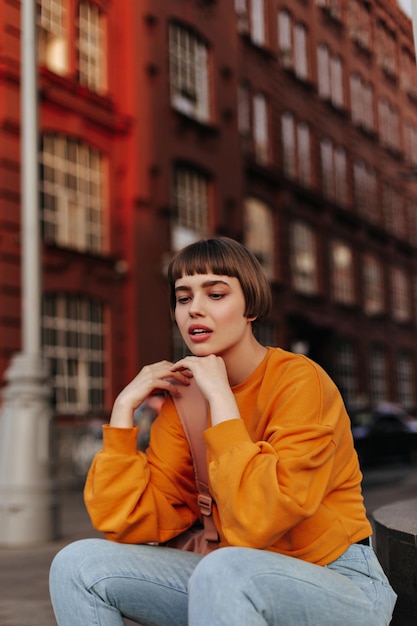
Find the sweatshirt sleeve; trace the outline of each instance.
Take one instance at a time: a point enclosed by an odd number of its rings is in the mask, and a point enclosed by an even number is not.
[[[165,542],[190,527],[197,517],[194,475],[189,449],[172,400],[168,397],[160,414],[152,425],[150,445],[146,454],[137,450],[137,427],[124,429],[103,425],[103,448],[95,457],[88,474],[84,491],[84,500],[93,525],[98,530],[104,533],[108,539],[125,543]]]
[[[205,431],[205,440],[208,448],[210,484],[216,501],[223,535],[229,544],[265,549],[273,545],[292,529],[315,514],[329,490],[335,467],[335,446],[346,447],[343,463],[354,463],[353,449],[349,442],[349,433],[344,433],[347,423],[343,426],[344,408],[340,395],[333,383],[321,369],[308,362],[301,361],[301,366],[293,367],[264,384],[259,396],[264,398],[264,407],[255,418],[262,427],[262,432],[251,429],[250,416],[245,420],[245,406],[240,407],[243,419],[225,421]],[[353,466],[343,469],[348,472],[353,470]]]

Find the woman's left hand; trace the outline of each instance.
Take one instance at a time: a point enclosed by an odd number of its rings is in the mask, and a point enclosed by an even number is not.
[[[179,372],[187,370],[191,373],[197,384],[200,390],[210,405],[211,415],[213,425],[226,420],[240,418],[240,416],[234,396],[229,384],[225,363],[221,357],[214,355],[209,355],[202,357],[188,356],[175,363],[171,369],[174,372]]]

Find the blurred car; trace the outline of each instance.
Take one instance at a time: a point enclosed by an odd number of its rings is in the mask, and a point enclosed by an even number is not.
[[[386,402],[379,404],[374,410],[354,412],[351,416],[353,438],[360,461],[363,466],[392,461],[398,461],[417,464],[417,420],[396,404]]]

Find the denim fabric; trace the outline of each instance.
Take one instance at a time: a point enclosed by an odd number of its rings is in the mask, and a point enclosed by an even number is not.
[[[390,622],[396,598],[377,560],[372,548],[354,544],[335,562],[323,567],[274,553],[241,548],[228,548],[213,553],[197,565],[189,584],[189,624],[201,626],[336,626],[387,626]]]
[[[193,553],[167,548],[152,546],[119,544],[100,539],[87,539],[70,544],[58,553],[52,562],[50,574],[50,593],[58,626],[112,626],[124,626],[123,615],[145,626],[183,626],[187,625],[188,597],[187,585],[191,574],[201,557]]]
[[[145,626],[300,626],[385,626],[389,624],[396,598],[370,546],[353,545],[336,561],[325,567],[269,552],[244,548],[226,548],[217,550],[206,557],[163,547],[119,544],[100,539],[87,539],[69,545],[57,554],[51,566],[50,577],[50,592],[58,626],[124,626],[123,615]]]

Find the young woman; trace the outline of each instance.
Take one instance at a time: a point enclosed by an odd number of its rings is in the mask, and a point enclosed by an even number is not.
[[[340,394],[325,372],[308,358],[276,348],[265,348],[254,337],[252,323],[267,313],[271,302],[270,288],[259,263],[246,247],[226,237],[196,242],[178,253],[169,266],[171,307],[182,336],[192,354],[175,363],[164,361],[144,367],[115,400],[109,426],[104,426],[103,450],[95,457],[85,485],[85,501],[94,526],[110,540],[88,539],[69,545],[54,558],[50,578],[51,597],[59,626],[73,626],[75,614],[79,626],[123,626],[123,615],[143,626],[301,626],[386,626],[390,621],[396,598],[371,548],[371,526],[366,516],[361,491],[361,476],[347,415]],[[209,425],[204,432],[215,521],[221,542],[218,549],[205,556],[160,545],[191,527],[200,515],[190,450],[171,396],[180,393],[193,377],[209,405]],[[145,454],[137,450],[137,430],[133,425],[134,410],[155,390],[167,392],[166,402],[152,427],[150,445]]]

